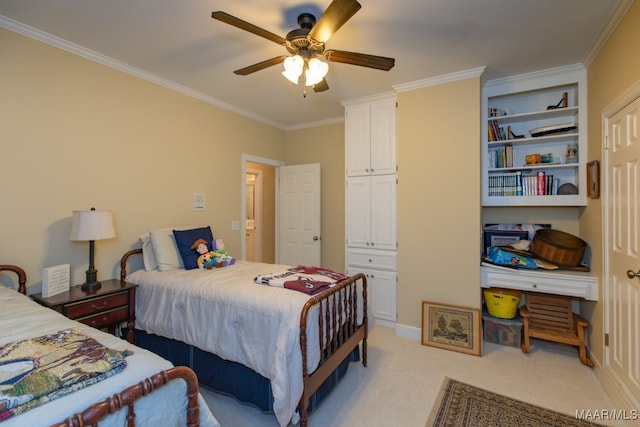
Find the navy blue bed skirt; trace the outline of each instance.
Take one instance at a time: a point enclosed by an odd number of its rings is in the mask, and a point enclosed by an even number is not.
[[[136,330],[135,335],[135,344],[167,359],[175,365],[189,366],[197,374],[200,385],[208,389],[232,396],[243,402],[251,404],[266,412],[273,412],[273,397],[271,391],[270,380],[266,378],[249,368],[239,363],[222,359],[214,354],[206,352],[196,347],[174,340]],[[324,399],[346,373],[348,369],[349,362],[360,360],[359,345],[353,350],[312,396],[309,403],[309,414]]]

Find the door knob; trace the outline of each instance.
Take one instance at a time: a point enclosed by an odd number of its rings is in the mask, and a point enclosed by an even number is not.
[[[319,236],[315,235],[317,236],[313,236],[313,241],[318,241],[319,240]]]
[[[640,277],[640,269],[638,272],[634,272],[631,270],[627,270],[627,277],[631,279],[635,277]]]

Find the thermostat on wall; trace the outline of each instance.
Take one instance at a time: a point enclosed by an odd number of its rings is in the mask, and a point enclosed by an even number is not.
[[[193,193],[192,196],[192,210],[195,211],[204,211],[205,209],[205,194],[203,193]]]

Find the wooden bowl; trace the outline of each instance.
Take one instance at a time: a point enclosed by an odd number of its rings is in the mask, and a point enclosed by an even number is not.
[[[585,241],[571,234],[557,230],[549,229],[540,229],[535,234],[530,245],[529,251],[535,256],[558,266],[568,268],[578,267],[581,263],[587,245]]]

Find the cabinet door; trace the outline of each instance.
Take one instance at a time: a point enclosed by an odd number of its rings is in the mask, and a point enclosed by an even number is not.
[[[346,231],[347,245],[354,247],[370,247],[371,239],[371,188],[370,179],[367,175],[366,177],[356,177],[348,178],[346,182]]]
[[[371,293],[371,309],[374,317],[395,322],[397,320],[396,293],[396,273],[374,270],[370,270],[370,284],[369,288]]]
[[[371,214],[370,248],[379,249],[396,250],[397,244],[396,231],[397,199],[396,201],[397,185],[396,175],[381,175],[370,177],[371,201],[370,216]]]
[[[371,133],[370,114],[370,108],[369,104],[351,106],[346,109],[345,130],[346,146],[345,159],[347,176],[361,176],[370,174],[370,137]]]
[[[347,274],[364,273],[367,279],[367,295],[368,307],[375,318],[395,322],[397,321],[396,278],[397,274],[393,272],[382,271],[370,269],[347,268]]]
[[[371,103],[371,143],[370,166],[371,174],[395,174],[397,171],[397,149],[396,100],[394,98],[378,101]]]

